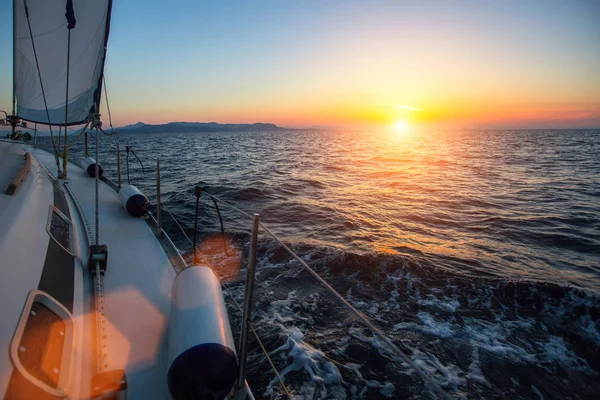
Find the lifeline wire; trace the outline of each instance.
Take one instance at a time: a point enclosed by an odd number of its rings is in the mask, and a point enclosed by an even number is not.
[[[378,328],[362,313],[353,306],[302,259],[294,252],[280,239],[270,230],[263,223],[259,222],[260,226],[271,236],[294,258],[312,275],[324,286],[339,300],[362,322],[376,335],[395,353],[403,359],[425,382],[429,384],[440,397],[447,400],[452,398],[434,381],[407,355],[397,346]],[[219,200],[238,212],[252,219],[251,215],[243,211],[222,199],[209,193],[206,194],[212,198]]]
[[[392,351],[398,355],[426,382],[430,385],[441,398],[448,399],[452,399],[449,395],[443,391],[439,385],[435,382],[407,355],[397,346],[362,313],[353,306],[302,259],[278,238],[271,230],[266,227],[263,223],[259,222],[260,226],[271,236],[294,258],[312,275],[324,286],[339,300],[361,321],[379,337]],[[215,198],[221,201],[247,217],[252,218],[249,214],[243,211],[214,195],[208,194],[211,198]]]

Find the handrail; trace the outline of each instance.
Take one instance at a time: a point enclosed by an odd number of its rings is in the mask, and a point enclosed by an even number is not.
[[[430,385],[439,396],[444,399],[451,399],[451,397],[435,382],[404,352],[397,346],[378,328],[366,316],[353,306],[304,261],[267,227],[259,221],[259,225],[289,253],[294,258],[312,275],[333,295],[339,300],[362,322],[377,336],[387,345],[390,350],[402,358],[426,383]],[[249,214],[243,211],[217,196],[208,193],[206,194],[214,200],[217,200],[227,205],[236,211],[250,218],[254,218]]]
[[[377,336],[384,342],[391,351],[399,356],[405,362],[443,399],[452,399],[449,395],[435,382],[405,353],[396,345],[362,313],[353,306],[315,271],[301,258],[292,250],[274,233],[266,226],[255,217],[217,196],[211,194],[204,191],[211,199],[220,202],[228,206],[240,214],[256,221],[260,227],[274,239],[315,278],[335,297],[339,300],[362,322]],[[250,322],[249,316],[245,321],[251,328],[251,330],[260,344],[279,380],[287,395],[291,398],[286,386],[278,373],[267,352]],[[191,240],[184,231],[173,215],[164,207],[182,231],[185,237],[193,244]],[[241,308],[229,291],[227,287],[215,273],[222,285],[228,292],[238,308]]]

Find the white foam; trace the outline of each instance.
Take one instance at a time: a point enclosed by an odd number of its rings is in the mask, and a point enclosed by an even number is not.
[[[481,384],[489,385],[481,369],[479,358],[479,348],[474,345],[472,353],[472,359],[471,363],[469,367],[469,371],[467,375],[467,379],[475,381]]]
[[[350,337],[346,336],[339,339],[335,342],[336,348],[333,352],[334,354],[339,355],[343,355],[348,347],[350,341]]]
[[[301,322],[312,323],[312,316],[305,317],[294,311],[293,305],[298,303],[295,290],[288,293],[287,299],[272,301],[268,310],[256,312],[256,316],[269,321],[278,328],[280,335],[286,337],[286,342],[282,345],[269,353],[272,357],[279,355],[284,359],[291,360],[279,373],[284,380],[286,375],[292,372],[301,372],[307,375],[306,381],[296,391],[295,398],[300,399],[344,399],[348,397],[344,388],[341,374],[335,364],[328,359],[324,353],[304,341],[304,334],[299,327],[291,324]],[[316,312],[319,295],[315,293],[309,296],[312,302],[308,300],[302,303],[303,309],[311,313]],[[265,392],[265,396],[275,396],[278,392],[278,381],[275,377],[269,383]]]
[[[538,389],[533,385],[531,385],[531,388],[534,393],[538,396],[540,400],[544,400],[544,397]]]
[[[597,343],[600,343],[600,334],[596,328],[596,324],[589,315],[585,315],[580,318],[580,324],[582,329],[588,337]]]
[[[572,350],[568,349],[566,344],[563,339],[563,338],[555,336],[550,336],[549,341],[544,344],[543,349],[544,350],[543,357],[545,361],[558,362],[572,370],[587,371],[589,370],[589,366],[585,360],[577,356]]]
[[[519,329],[520,332],[531,325],[531,321],[508,321],[504,320],[492,321],[488,321],[472,318],[465,318],[463,329],[469,336],[470,344],[477,346],[489,352],[501,357],[507,357],[516,362],[536,362],[536,357],[520,346],[508,342],[507,338],[513,329]]]
[[[392,398],[395,391],[395,387],[391,382],[387,381],[386,381],[379,391],[381,395],[387,398]]]
[[[402,330],[410,330],[417,331],[442,338],[448,338],[453,336],[455,332],[450,323],[442,322],[437,322],[428,312],[420,312],[416,315],[420,322],[420,324],[410,322],[406,323],[399,323],[394,325],[393,328],[395,331]]]
[[[350,371],[356,376],[353,380],[353,384],[350,389],[352,399],[360,399],[364,398],[369,388],[374,388],[379,389],[379,393],[384,397],[389,398],[393,397],[395,391],[395,387],[390,381],[386,381],[382,384],[375,380],[365,379],[360,371],[360,365],[353,363],[346,363],[343,367]],[[357,392],[358,386],[362,386],[360,392]]]
[[[351,327],[348,332],[351,337],[355,338],[364,343],[368,344],[377,350],[379,354],[389,356],[391,356],[393,360],[398,358],[395,353],[391,352],[386,343],[381,340],[375,336],[367,336],[365,333],[365,328],[360,327],[360,328]]]
[[[308,344],[303,341],[304,335],[297,329],[291,331],[286,343],[270,353],[271,357],[282,352],[287,359],[292,359],[290,364],[280,371],[280,376],[283,378],[292,371],[303,371],[309,375],[312,384],[304,383],[300,390],[301,394],[312,398],[316,397],[315,390],[323,394],[323,397],[344,399],[346,396],[345,391],[342,386],[342,377],[336,366],[326,357],[324,353]],[[276,378],[269,383],[268,392],[270,393],[277,381]]]
[[[456,299],[452,299],[444,301],[437,298],[433,296],[429,295],[428,299],[420,300],[419,298],[418,303],[425,306],[435,307],[447,312],[454,313],[460,306],[460,302]]]
[[[463,372],[456,366],[451,364],[445,365],[439,361],[437,357],[429,353],[423,353],[417,349],[413,349],[412,360],[417,364],[443,388],[449,389],[454,392],[458,390],[459,387],[466,385],[466,380],[463,376]]]

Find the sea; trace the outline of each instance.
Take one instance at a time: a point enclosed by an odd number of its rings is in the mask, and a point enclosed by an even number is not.
[[[217,211],[207,192],[249,214],[260,214],[260,221],[381,330],[453,399],[597,399],[600,392],[600,130],[510,130],[454,131],[284,130],[268,131],[161,134],[129,134],[100,137],[100,160],[108,177],[116,181],[116,137],[120,143],[122,182],[136,185],[156,204],[156,162],[160,159],[164,227],[182,253],[190,261],[196,209],[195,186],[204,191],[199,200],[197,233],[200,252],[226,284],[225,298],[237,342],[242,315],[236,305],[243,303],[251,219],[223,202],[218,202],[224,230],[222,236]],[[252,323],[289,391],[298,399],[432,399],[438,396],[408,365],[357,319],[263,229],[258,240],[257,270]],[[247,378],[256,398],[281,399],[286,398],[264,354],[254,339],[250,343]],[[81,160],[82,138],[69,150],[72,161]],[[47,137],[39,142],[50,147]],[[90,154],[95,149],[90,137]]]

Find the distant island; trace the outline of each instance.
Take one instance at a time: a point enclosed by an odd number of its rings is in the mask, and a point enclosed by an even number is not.
[[[232,132],[255,131],[277,131],[287,129],[271,123],[235,124],[222,124],[214,122],[171,122],[164,124],[148,124],[141,122],[114,129],[120,133],[185,133],[208,132]]]

